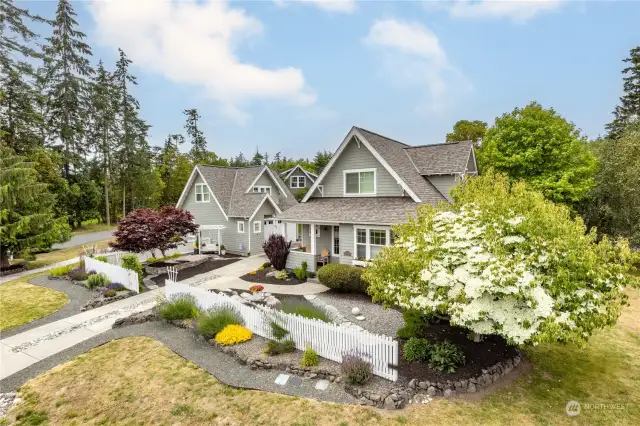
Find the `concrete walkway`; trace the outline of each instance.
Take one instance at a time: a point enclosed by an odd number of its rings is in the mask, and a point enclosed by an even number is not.
[[[88,311],[55,321],[10,337],[0,340],[0,380],[13,374],[34,363],[38,362],[110,329],[112,325],[116,320],[153,307],[158,297],[164,294],[163,288],[158,289],[143,293]],[[260,266],[266,260],[259,256],[252,256],[213,271],[207,275],[215,273],[217,277],[229,276],[234,277],[247,272]],[[202,276],[198,276],[196,281],[203,283]],[[199,283],[190,283],[195,286]]]
[[[301,284],[291,285],[259,284],[264,287],[264,291],[269,293],[291,295],[311,295],[321,293],[329,290],[329,288],[319,283],[307,282]],[[257,283],[248,282],[236,277],[224,276],[219,278],[205,282],[200,285],[201,288],[210,289],[224,289],[247,290]]]

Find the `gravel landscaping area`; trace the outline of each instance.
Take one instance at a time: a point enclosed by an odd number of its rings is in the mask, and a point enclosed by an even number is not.
[[[82,312],[82,307],[87,303],[92,300],[94,296],[92,291],[86,288],[77,285],[73,285],[70,280],[49,279],[48,275],[39,275],[29,280],[28,283],[48,288],[65,293],[70,301],[60,309],[48,315],[20,326],[1,331],[3,339],[23,332],[79,313]]]
[[[288,278],[284,279],[279,279],[273,276],[266,276],[269,274],[276,271],[274,267],[269,267],[262,270],[257,270],[255,274],[248,273],[240,277],[242,280],[253,283],[260,284],[292,285],[295,285],[303,283],[307,281],[306,279],[302,280],[298,279],[292,272],[288,272]]]
[[[372,303],[370,297],[364,294],[344,293],[329,291],[316,295],[317,298],[323,301],[328,305],[334,306],[346,319],[373,333],[386,335],[392,337],[396,337],[397,330],[405,325],[401,312],[393,309],[385,309],[380,305]],[[353,307],[360,308],[360,315],[364,316],[365,320],[357,320],[355,315],[351,313]]]

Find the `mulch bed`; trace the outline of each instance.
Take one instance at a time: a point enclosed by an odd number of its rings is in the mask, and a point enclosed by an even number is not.
[[[231,258],[218,260],[209,260],[194,266],[179,270],[177,274],[177,280],[180,281],[188,279],[200,274],[203,274],[236,262],[242,259],[238,257]],[[163,286],[168,275],[164,273],[150,279],[158,286]]]
[[[174,266],[177,264],[189,262],[186,260],[181,260],[177,259],[173,261],[161,261],[149,263],[147,266],[150,266],[155,268],[159,267],[163,267]]]
[[[403,352],[404,341],[400,339],[399,370],[399,376],[406,381],[414,378],[434,382],[450,380],[454,381],[476,377],[482,374],[482,370],[494,365],[500,361],[516,356],[518,352],[514,346],[509,346],[501,336],[485,336],[483,341],[476,343],[467,338],[468,330],[451,326],[447,323],[431,324],[423,336],[433,344],[447,340],[456,345],[464,352],[466,364],[457,368],[455,373],[440,372],[429,368],[427,363],[409,362],[404,359]]]
[[[281,280],[274,277],[266,277],[267,273],[276,270],[272,267],[269,267],[262,270],[257,270],[257,273],[253,275],[249,273],[242,276],[240,278],[245,281],[260,284],[292,285],[300,284],[306,282],[306,280],[299,280],[293,273],[289,272],[289,278]]]
[[[3,276],[21,272],[27,270],[27,266],[26,263],[20,263],[12,265],[0,268],[0,276]]]

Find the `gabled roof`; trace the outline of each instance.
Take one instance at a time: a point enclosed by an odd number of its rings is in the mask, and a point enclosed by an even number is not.
[[[235,167],[226,167],[206,165],[196,165],[188,181],[178,202],[177,207],[182,204],[192,185],[196,175],[200,175],[207,185],[214,200],[219,206],[225,217],[251,217],[259,206],[267,199],[281,212],[298,203],[294,196],[277,174],[272,172],[267,166]],[[265,172],[269,174],[283,194],[279,199],[279,204],[275,203],[274,199],[266,193],[260,193],[246,192],[249,187]]]
[[[285,180],[297,169],[301,170],[310,180],[312,182],[313,182],[317,179],[318,175],[308,171],[305,169],[299,164],[296,165],[296,166],[285,171],[279,174],[282,177],[284,181]]]
[[[325,176],[329,173],[333,165],[349,142],[355,138],[355,142],[364,144],[387,171],[395,178],[397,182],[415,202],[431,203],[435,205],[442,201],[446,201],[445,197],[426,179],[422,176],[405,151],[408,145],[358,127],[353,127],[347,135],[327,165],[301,202],[307,202]]]
[[[468,161],[473,154],[473,147],[474,145],[472,141],[457,142],[410,147],[405,148],[406,151],[421,175],[429,175],[458,174],[466,172]]]

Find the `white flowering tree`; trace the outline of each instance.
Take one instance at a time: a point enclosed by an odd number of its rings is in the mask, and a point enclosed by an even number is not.
[[[431,314],[448,315],[451,323],[479,334],[499,334],[513,344],[535,344],[546,341],[584,343],[595,330],[614,324],[627,300],[622,290],[632,283],[627,273],[631,267],[632,254],[625,240],[614,243],[605,238],[598,242],[594,230],[587,233],[581,218],[573,218],[568,208],[543,199],[543,195],[527,188],[524,183],[510,184],[505,176],[490,173],[470,179],[454,193],[455,206],[421,206],[416,219],[395,228],[397,236],[394,245],[383,250],[362,276],[369,281],[369,292],[377,302]]]

